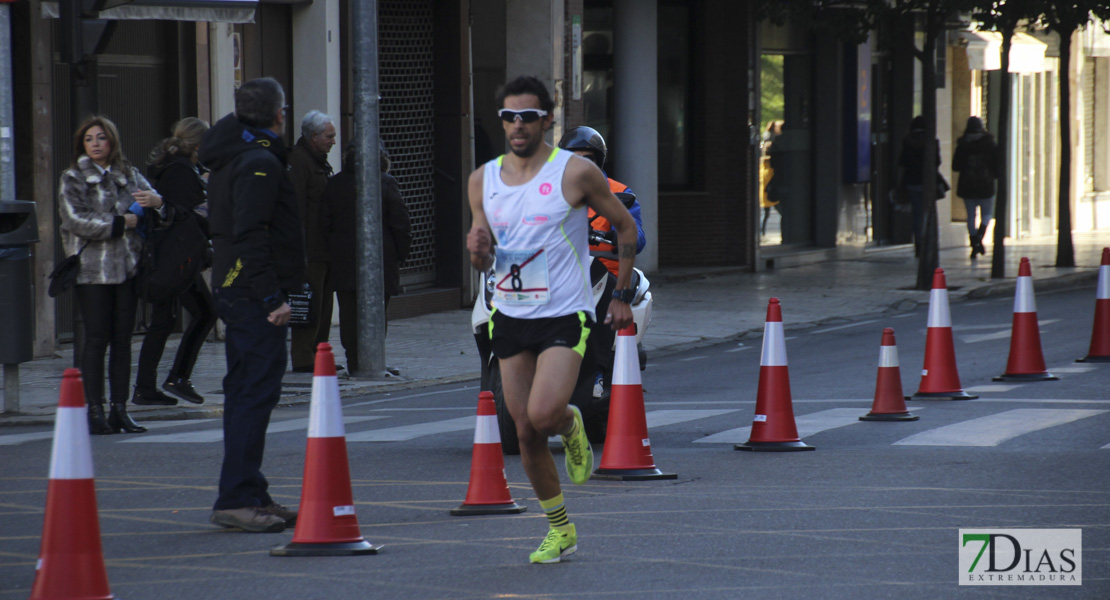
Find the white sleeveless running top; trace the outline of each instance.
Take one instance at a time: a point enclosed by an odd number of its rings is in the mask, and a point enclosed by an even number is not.
[[[483,208],[496,243],[496,275],[493,304],[503,314],[516,318],[546,318],[563,316],[583,311],[595,320],[589,273],[587,207],[572,208],[563,196],[561,184],[571,153],[555,148],[538,173],[526,184],[511,187],[500,179],[502,156],[485,164],[483,178]]]

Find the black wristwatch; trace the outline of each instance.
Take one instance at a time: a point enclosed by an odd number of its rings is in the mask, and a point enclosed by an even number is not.
[[[635,297],[635,290],[631,289],[621,289],[612,291],[612,298],[621,302],[631,305]]]

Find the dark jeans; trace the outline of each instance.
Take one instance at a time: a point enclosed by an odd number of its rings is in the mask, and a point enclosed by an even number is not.
[[[84,284],[75,286],[77,306],[81,312],[85,334],[84,344],[80,359],[86,402],[90,404],[103,403],[105,396],[105,355],[108,354],[108,373],[112,403],[126,403],[129,398],[130,385],[131,338],[135,323],[137,300],[134,290],[133,278],[119,284]]]
[[[226,350],[227,374],[223,381],[225,398],[223,426],[224,442],[224,456],[219,485],[219,494],[213,508],[219,510],[268,505],[273,502],[267,492],[268,482],[261,472],[266,433],[272,410],[278,404],[287,357],[286,339],[288,327],[274,325],[267,321],[268,314],[261,301],[251,299],[249,290],[234,288],[216,288],[214,292],[217,313],[226,326]]]
[[[178,378],[189,379],[203,344],[216,322],[215,308],[211,293],[202,277],[198,274],[195,282],[179,298],[152,305],[151,320],[140,351],[135,387],[142,390],[154,390],[156,386],[157,371],[168,337],[177,318],[176,306],[179,299],[181,305],[190,315],[189,323],[182,336],[173,365],[168,374],[168,379]]]
[[[348,373],[359,371],[358,340],[357,296],[355,291],[336,291],[336,295],[339,311],[340,340],[346,357]],[[391,295],[385,294],[383,311],[387,311]],[[386,319],[386,333],[388,330],[388,319]]]

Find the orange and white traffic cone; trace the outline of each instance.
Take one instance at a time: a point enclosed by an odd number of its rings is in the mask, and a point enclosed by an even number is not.
[[[636,343],[636,328],[634,324],[620,330],[617,335],[606,438],[600,465],[592,475],[592,479],[633,481],[677,478],[676,474],[662,472],[655,466],[648,435],[639,361]]]
[[[953,337],[946,282],[943,269],[937,268],[934,274],[933,286],[931,290],[924,363],[919,391],[912,396],[913,399],[939,399],[966,400],[979,398],[962,390],[956,365]]]
[[[327,342],[317,345],[301,499],[292,542],[271,549],[270,556],[331,556],[376,554],[382,547],[369,544],[361,535],[353,500],[341,403],[332,348]]]
[[[80,370],[71,367],[64,371],[55,423],[53,445],[41,548],[30,600],[62,599],[107,600],[114,598],[110,590],[102,552],[87,413]]]
[[[510,493],[505,473],[494,396],[491,391],[482,391],[479,395],[479,400],[472,455],[471,473],[466,498],[460,506],[450,511],[450,515],[459,516],[502,514],[515,514],[524,512],[527,508],[516,503]]]
[[[756,406],[749,441],[734,445],[734,450],[757,451],[801,451],[812,450],[816,448],[800,441],[793,412],[780,302],[778,298],[770,298],[768,307],[763,340]]]
[[[1099,271],[1095,315],[1090,346],[1087,357],[1078,360],[1077,362],[1110,362],[1110,248],[1103,248],[1100,267]]]
[[[884,328],[882,336],[877,374],[875,394],[871,411],[866,415],[859,417],[860,421],[914,421],[920,418],[908,412],[903,396],[899,362],[894,332],[893,328]]]
[[[1005,373],[992,379],[996,381],[1032,381],[1057,380],[1057,377],[1047,372],[1041,345],[1030,263],[1028,258],[1022,256],[1016,283],[1010,351]]]

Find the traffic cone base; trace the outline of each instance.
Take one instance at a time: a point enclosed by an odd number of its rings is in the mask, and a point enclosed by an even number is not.
[[[364,540],[353,542],[327,543],[301,543],[293,542],[271,549],[270,555],[280,557],[319,556],[344,556],[377,554],[383,546],[373,545]]]
[[[1008,381],[1027,382],[1038,381],[1059,380],[1059,377],[1047,372],[1040,373],[1031,373],[1005,374],[993,377],[992,381]]]
[[[952,392],[935,392],[927,393],[919,392],[908,398],[914,400],[932,399],[939,400],[970,400],[979,398],[979,395],[970,394],[962,390]]]
[[[815,446],[808,445],[800,441],[786,442],[754,442],[750,440],[742,444],[735,444],[733,449],[738,451],[771,452],[806,451],[815,450]]]
[[[909,412],[897,413],[878,413],[870,412],[866,415],[858,417],[860,421],[916,421],[920,417]]]
[[[665,473],[656,468],[642,469],[613,469],[597,468],[591,476],[591,479],[613,481],[635,481],[677,479],[677,474],[673,473]]]
[[[1110,356],[1089,356],[1076,360],[1076,362],[1085,363],[1110,363]]]
[[[614,363],[610,393],[606,438],[599,467],[591,474],[591,479],[617,481],[635,481],[677,479],[677,474],[661,472],[654,463],[647,427],[639,360],[635,337],[636,330],[634,324],[619,330],[615,344]]]
[[[508,514],[517,514],[525,512],[528,507],[522,506],[513,501],[508,503],[486,505],[468,504],[464,503],[449,512],[454,516],[472,516],[485,515]]]

